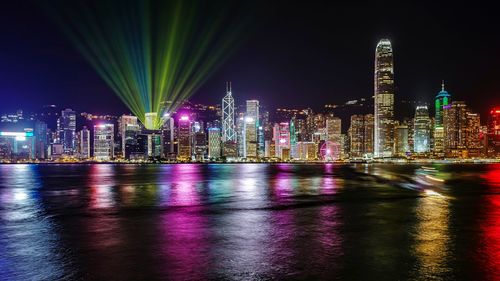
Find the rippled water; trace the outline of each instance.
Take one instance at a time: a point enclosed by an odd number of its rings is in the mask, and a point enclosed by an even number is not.
[[[360,280],[500,280],[500,165],[435,165],[431,166],[378,164],[366,165],[221,164],[209,165],[186,164],[145,166],[96,164],[92,165],[0,165],[0,280],[241,280],[328,280],[337,279]]]

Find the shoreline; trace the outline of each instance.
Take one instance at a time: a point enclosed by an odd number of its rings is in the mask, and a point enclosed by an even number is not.
[[[102,164],[125,165],[135,165],[139,166],[150,165],[170,165],[187,164],[210,165],[255,164],[259,164],[278,165],[282,164],[303,165],[310,165],[333,164],[337,165],[358,164],[388,164],[403,165],[426,164],[500,164],[500,159],[482,159],[460,160],[449,160],[396,160],[374,161],[333,161],[329,162],[319,161],[305,161],[265,162],[246,162],[242,161],[226,162],[140,162],[142,163],[132,162],[108,161],[107,162],[91,161],[63,162],[54,162],[50,161],[44,162],[31,161],[21,162],[0,162],[0,165],[18,165],[22,164],[35,165],[85,165]]]

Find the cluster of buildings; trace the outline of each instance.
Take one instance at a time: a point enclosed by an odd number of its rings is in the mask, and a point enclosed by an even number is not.
[[[491,109],[486,122],[482,125],[479,114],[472,111],[464,101],[456,101],[445,89],[444,81],[431,109],[428,105],[414,105],[411,117],[397,120],[394,113],[395,101],[393,52],[390,40],[383,39],[377,45],[375,53],[374,94],[372,111],[341,118],[335,112],[337,105],[326,105],[322,112],[315,112],[311,109],[277,109],[272,115],[256,100],[248,100],[242,105],[236,107],[230,82],[226,86],[226,93],[219,105],[214,106],[186,103],[182,108],[163,116],[161,129],[151,130],[149,124],[142,124],[136,116],[130,115],[115,116],[103,115],[99,116],[86,113],[77,114],[73,109],[58,110],[55,106],[45,106],[43,112],[27,116],[21,111],[0,116],[0,161],[129,161],[134,162],[157,161],[179,162],[234,161],[256,162],[267,161],[366,161],[374,159],[413,159],[418,158],[445,159],[500,158],[500,107]],[[344,107],[357,106],[359,101],[348,101]],[[146,123],[154,119],[146,117]],[[365,98],[360,101],[370,103]]]

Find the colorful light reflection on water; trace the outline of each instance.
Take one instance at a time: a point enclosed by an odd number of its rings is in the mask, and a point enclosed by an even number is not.
[[[405,279],[420,280],[437,279],[492,280],[500,278],[500,165],[439,165],[422,167],[417,165],[297,165],[293,164],[161,165],[100,165],[0,165],[0,274],[8,280],[47,279],[91,279],[248,280],[287,279],[319,280],[332,279]]]

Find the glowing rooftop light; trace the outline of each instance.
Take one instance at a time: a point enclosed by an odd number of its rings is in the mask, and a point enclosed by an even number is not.
[[[184,115],[180,117],[180,120],[183,121],[188,121],[189,120],[189,116],[185,115]]]

